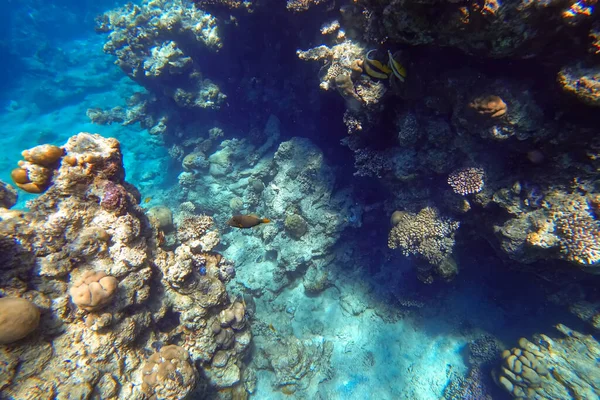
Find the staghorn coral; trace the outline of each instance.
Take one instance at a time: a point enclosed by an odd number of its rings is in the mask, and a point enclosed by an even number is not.
[[[448,218],[441,217],[435,208],[427,207],[415,214],[406,212],[401,216],[397,217],[397,223],[391,230],[388,237],[388,246],[393,249],[400,248],[402,252],[405,256],[414,255],[419,255],[432,265],[442,265],[447,258],[451,255],[454,244],[454,232],[459,228],[459,223]]]
[[[4,297],[0,299],[0,345],[10,344],[24,338],[37,329],[40,321],[40,312],[37,306],[24,298],[12,297]]]
[[[63,146],[66,153],[50,187],[30,204],[27,212],[3,211],[0,226],[3,265],[0,269],[0,292],[4,295],[25,298],[42,310],[38,332],[8,346],[0,346],[0,362],[3,366],[0,386],[3,396],[11,398],[34,398],[43,400],[95,396],[99,398],[126,399],[146,398],[154,394],[159,398],[185,394],[207,399],[220,388],[235,386],[240,381],[244,365],[242,361],[252,339],[247,321],[235,331],[229,327],[228,348],[221,348],[211,326],[218,319],[220,311],[232,308],[220,270],[231,266],[231,262],[224,263],[217,253],[196,252],[186,244],[174,245],[172,251],[161,250],[156,232],[137,201],[127,201],[120,214],[104,208],[100,200],[109,181],[129,192],[134,188],[122,181],[124,174],[119,141],[81,132]],[[144,369],[144,357],[157,341],[177,344],[190,356],[166,359],[189,363],[195,377],[196,371],[193,365],[206,370],[204,384],[199,387],[187,372],[169,374],[166,380],[159,379],[160,366],[152,365]],[[113,294],[108,307],[98,309],[106,301],[97,299],[98,289],[107,278],[104,273],[118,279],[118,289]],[[84,281],[73,286],[73,300],[91,313],[75,310],[70,303],[68,281],[75,281],[78,276]],[[211,366],[211,361],[219,349],[226,352],[227,364],[222,367]],[[142,390],[143,383],[154,385],[148,394]],[[207,242],[214,243],[216,232],[211,231]],[[198,272],[199,266],[206,268],[205,276]]]
[[[142,370],[143,378],[143,384],[142,389],[148,395],[158,399],[185,399],[195,387],[197,379],[197,372],[191,362],[189,354],[184,348],[174,345],[168,345],[163,347],[157,352],[150,356]]]
[[[600,378],[594,368],[590,369],[590,360],[597,360],[600,350],[600,345],[592,336],[588,336],[572,330],[560,323],[555,327],[566,337],[553,339],[543,334],[535,335],[532,342],[522,337],[519,341],[519,347],[504,351],[502,355],[503,359],[502,365],[493,372],[496,383],[515,398],[524,399],[563,399],[578,398],[582,399],[595,398],[600,394]]]
[[[483,189],[484,183],[484,169],[477,167],[467,167],[469,168],[464,168],[453,171],[448,177],[447,181],[455,193],[462,195],[474,194],[479,192]]]

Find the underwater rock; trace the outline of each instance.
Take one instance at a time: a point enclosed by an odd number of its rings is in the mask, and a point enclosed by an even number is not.
[[[0,207],[5,207],[3,208],[9,209],[15,205],[17,201],[17,191],[10,185],[0,180]]]
[[[0,345],[10,344],[19,340],[25,337],[38,328],[40,317],[40,312],[37,307],[26,299],[15,297],[4,297],[0,299]]]
[[[547,399],[596,398],[600,393],[600,376],[597,372],[597,359],[600,352],[600,344],[593,337],[574,331],[559,323],[556,327],[565,337],[557,339],[552,339],[543,334],[535,335],[533,343],[523,337],[519,341],[519,347],[504,351],[502,355],[503,359],[502,365],[494,371],[494,378],[497,384],[511,394],[515,398],[530,399],[549,398]]]
[[[174,345],[163,346],[160,351],[152,355],[147,361],[142,370],[143,378],[143,391],[150,396],[160,399],[176,399],[181,400],[186,398],[195,387],[197,379],[197,372],[191,362],[189,354],[184,348]]]
[[[321,292],[327,287],[329,283],[328,278],[329,276],[327,270],[324,268],[319,267],[315,264],[311,264],[304,275],[302,281],[304,289],[307,293],[315,294]]]

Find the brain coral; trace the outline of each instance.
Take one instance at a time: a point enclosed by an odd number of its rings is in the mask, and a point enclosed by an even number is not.
[[[87,271],[72,285],[69,292],[72,300],[79,308],[92,312],[98,310],[110,302],[116,292],[118,284],[118,280],[114,277],[110,276],[103,272]]]
[[[143,390],[153,398],[162,399],[184,399],[194,389],[197,379],[196,371],[190,361],[189,353],[184,348],[174,345],[168,345],[163,347],[160,351],[150,356],[143,368]]]
[[[0,299],[0,344],[10,344],[25,337],[36,329],[39,325],[40,313],[38,308],[30,302],[21,298],[6,297]]]

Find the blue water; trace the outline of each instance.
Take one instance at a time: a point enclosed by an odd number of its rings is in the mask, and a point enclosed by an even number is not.
[[[93,124],[85,113],[92,108],[108,109],[125,104],[134,93],[149,93],[115,64],[115,57],[102,51],[107,37],[94,31],[96,15],[126,4],[120,1],[8,1],[0,18],[0,50],[3,55],[0,85],[0,180],[7,182],[23,150],[41,144],[63,145],[72,135],[87,131],[120,140],[127,180],[141,191],[144,208],[165,204],[176,211],[183,201],[193,201],[198,212],[214,216],[223,232],[219,251],[235,263],[237,274],[228,287],[233,293],[253,295],[257,310],[251,323],[256,343],[243,365],[253,365],[261,351],[269,351],[274,342],[264,339],[269,325],[282,337],[333,343],[328,374],[323,366],[313,366],[321,375],[305,379],[306,387],[295,394],[284,394],[272,368],[255,368],[257,383],[252,399],[306,398],[311,399],[440,399],[453,378],[468,376],[468,343],[484,334],[491,334],[507,348],[515,346],[519,338],[552,331],[558,322],[583,332],[591,329],[571,314],[566,307],[550,303],[546,296],[556,288],[502,255],[487,240],[459,232],[460,245],[454,251],[460,273],[450,282],[421,283],[416,274],[417,261],[387,247],[390,207],[391,189],[378,184],[377,179],[355,176],[353,153],[338,143],[348,135],[342,121],[345,105],[338,93],[319,91],[318,66],[297,59],[295,51],[319,45],[318,30],[322,22],[313,14],[295,16],[277,8],[272,15],[235,14],[240,31],[224,30],[223,47],[196,59],[199,70],[228,96],[219,110],[168,108],[169,114],[182,119],[180,136],[159,137],[138,124]],[[280,121],[279,136],[263,153],[270,163],[279,144],[294,137],[306,138],[321,152],[329,169],[312,181],[326,186],[331,199],[321,200],[313,215],[336,214],[344,222],[342,231],[322,233],[323,245],[308,240],[305,244],[275,245],[260,231],[233,231],[225,227],[231,198],[248,196],[238,185],[246,179],[238,165],[264,144],[267,121],[272,114]],[[255,140],[258,145],[242,145],[230,160],[220,178],[202,179],[196,191],[184,192],[179,183],[183,170],[180,159],[173,158],[174,149],[217,126],[225,135],[217,140]],[[330,281],[322,291],[307,294],[301,281],[310,259],[323,264]],[[272,205],[264,198],[248,206],[246,197],[242,212],[289,211],[286,204]],[[483,386],[494,399],[512,398],[492,382],[489,372],[500,362],[485,366]],[[27,201],[37,196],[20,191],[16,209],[27,209]],[[445,178],[430,173],[430,194],[443,185]],[[322,221],[307,216],[310,236]],[[286,192],[274,180],[265,190]],[[527,187],[536,189],[535,209],[543,205],[534,183]],[[410,209],[439,200],[435,194]],[[274,221],[275,230],[285,229],[282,221]],[[221,150],[217,141],[210,152]],[[217,17],[227,20],[227,11]]]

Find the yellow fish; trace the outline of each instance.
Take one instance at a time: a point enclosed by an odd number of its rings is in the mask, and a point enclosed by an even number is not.
[[[372,49],[367,52],[363,63],[366,73],[370,76],[374,78],[381,79],[387,79],[392,71],[388,66],[382,63],[374,58],[374,53],[378,50]]]
[[[144,200],[144,202],[145,204],[149,203],[152,199],[152,197],[146,197]]]
[[[407,73],[405,67],[399,62],[394,58],[394,55],[392,55],[391,51],[388,50],[388,64],[392,71],[394,76],[398,78],[401,82],[404,82],[407,76]]]

